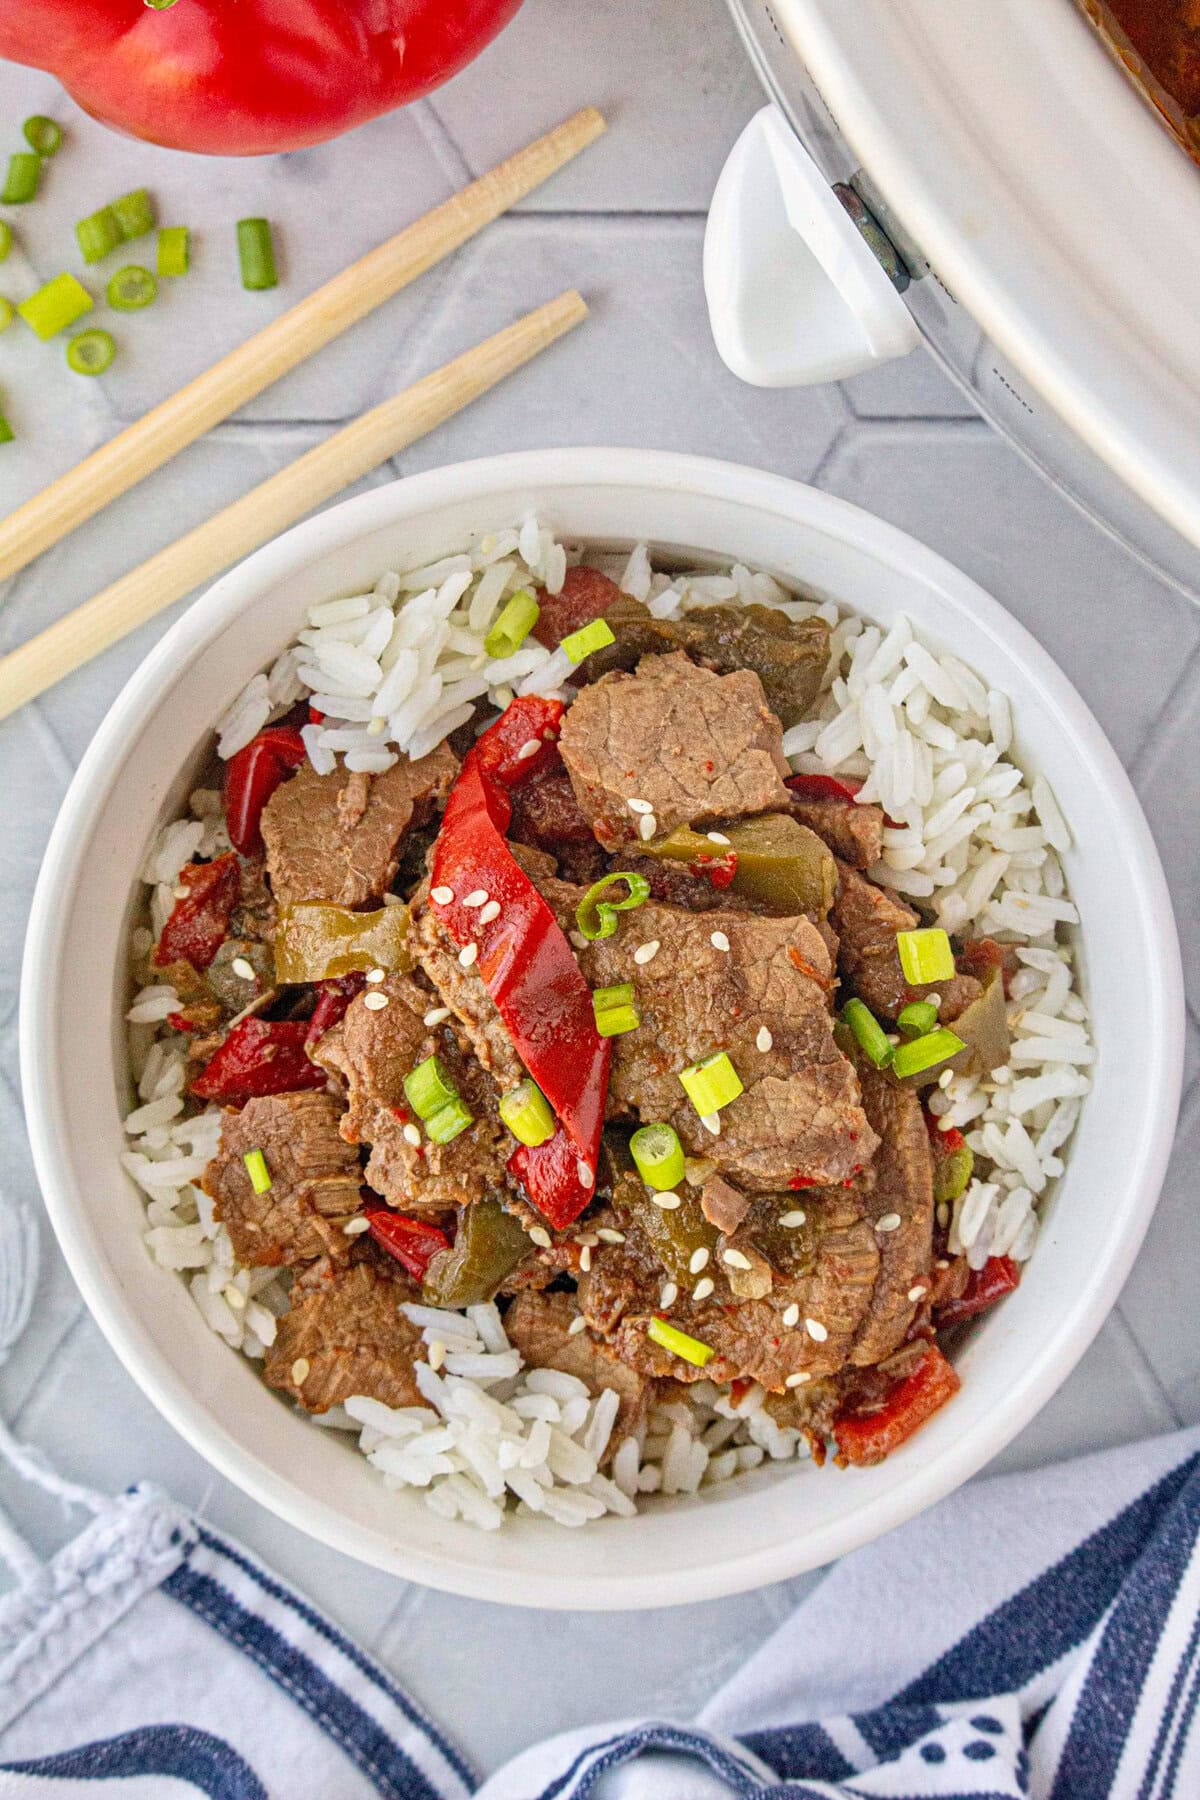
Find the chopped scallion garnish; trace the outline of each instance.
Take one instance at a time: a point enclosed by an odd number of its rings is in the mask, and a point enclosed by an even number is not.
[[[896,1023],[901,1035],[908,1039],[918,1037],[930,1032],[938,1023],[938,1008],[934,1003],[926,1001],[908,1003],[898,1014]]]
[[[691,1364],[701,1368],[705,1367],[715,1353],[711,1347],[685,1333],[676,1327],[656,1316],[651,1318],[646,1332],[651,1341]]]
[[[685,1158],[677,1133],[669,1124],[656,1122],[642,1127],[633,1134],[630,1143],[630,1150],[639,1173],[647,1186],[658,1192],[665,1192],[676,1188],[685,1176]]]
[[[905,979],[914,986],[951,979],[955,973],[954,955],[947,933],[941,927],[898,932],[896,940],[898,954]]]
[[[511,1133],[523,1146],[536,1147],[548,1141],[554,1134],[556,1127],[554,1114],[545,1097],[532,1079],[527,1078],[501,1097],[499,1104],[500,1118]]]
[[[41,169],[41,158],[33,152],[11,154],[4,186],[0,193],[0,202],[7,204],[24,204],[33,200],[37,194]]]
[[[0,331],[6,330],[12,323],[16,315],[14,306],[7,298],[0,296]]]
[[[132,241],[145,235],[155,228],[156,220],[154,202],[146,189],[139,189],[122,196],[111,203],[111,210],[117,219],[124,241]]]
[[[618,871],[609,874],[591,886],[576,909],[576,921],[581,934],[590,941],[606,939],[614,935],[618,927],[617,913],[638,908],[649,898],[650,888],[648,880],[636,872]],[[626,898],[606,898],[615,883],[625,883],[627,888]]]
[[[678,1077],[698,1114],[703,1118],[716,1114],[743,1093],[743,1084],[727,1053],[722,1051],[709,1056],[684,1069]]]
[[[842,1017],[851,1030],[860,1049],[876,1067],[882,1068],[891,1060],[893,1048],[886,1034],[865,1003],[855,998],[848,1001],[843,1008]]]
[[[116,353],[116,342],[110,333],[100,328],[91,328],[70,338],[67,345],[66,358],[68,365],[74,372],[89,376],[96,376],[106,371],[113,361]]]
[[[2,444],[14,441],[15,435],[7,419],[4,414],[0,411],[0,444]]]
[[[13,235],[11,227],[6,221],[0,220],[0,262],[5,261],[11,252],[13,241]]]
[[[473,1116],[462,1100],[456,1097],[440,1108],[429,1118],[424,1121],[427,1134],[431,1141],[440,1145],[450,1142],[468,1128],[473,1122]]]
[[[133,311],[143,309],[151,304],[157,296],[157,284],[153,275],[146,269],[138,265],[129,265],[117,271],[107,283],[106,296],[109,305],[116,311]]]
[[[597,1030],[601,1036],[610,1037],[624,1034],[637,1028],[641,1023],[640,1009],[637,1005],[633,983],[629,982],[593,990],[594,1016]]]
[[[159,277],[179,277],[189,272],[190,263],[190,232],[188,227],[183,226],[161,227],[157,238],[156,270]]]
[[[17,306],[17,311],[40,339],[47,340],[69,326],[93,308],[92,297],[72,273],[64,272],[55,277]]]
[[[247,290],[258,291],[274,288],[278,281],[270,224],[265,218],[247,218],[237,221],[237,239],[242,285]]]
[[[123,241],[122,229],[116,215],[110,206],[106,206],[76,223],[75,232],[83,258],[89,264],[101,260]]]
[[[243,1158],[253,1190],[256,1194],[263,1194],[272,1187],[271,1178],[262,1149],[256,1148],[245,1153]]]
[[[23,135],[34,153],[43,158],[52,157],[62,145],[62,128],[52,119],[43,115],[33,115],[25,120],[22,127]]]
[[[437,1055],[431,1055],[406,1076],[403,1083],[405,1095],[413,1109],[422,1120],[430,1120],[442,1107],[458,1100],[458,1092]]]
[[[615,642],[615,635],[603,619],[595,619],[575,632],[569,634],[562,639],[560,645],[572,663],[577,665],[593,652]]]
[[[898,1078],[903,1079],[922,1072],[949,1059],[965,1048],[964,1041],[948,1029],[943,1028],[895,1047],[892,1054],[892,1068]]]
[[[488,656],[499,659],[508,657],[516,653],[536,623],[540,612],[540,606],[529,589],[521,589],[512,596],[503,608],[485,639],[484,647]]]

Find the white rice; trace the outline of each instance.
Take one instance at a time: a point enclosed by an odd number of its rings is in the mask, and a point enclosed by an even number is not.
[[[953,933],[1021,943],[1009,1009],[1011,1062],[985,1078],[945,1077],[927,1101],[944,1129],[961,1128],[975,1157],[975,1179],[939,1221],[975,1270],[994,1254],[1027,1260],[1090,1081],[1094,1053],[1067,933],[1079,923],[1059,858],[1070,846],[1069,827],[1043,775],[1027,776],[1014,758],[1010,701],[955,658],[919,641],[903,616],[886,631],[827,602],[798,598],[762,571],[655,571],[645,544],[626,554],[589,558],[662,619],[736,599],[777,607],[795,621],[817,614],[831,626],[831,659],[815,713],[783,736],[794,769],[861,780],[858,803],[878,802],[887,815],[882,861],[869,873]],[[772,1420],[756,1383],[737,1404],[708,1380],[652,1411],[644,1431],[611,1447],[619,1400],[611,1389],[594,1398],[569,1374],[524,1367],[493,1305],[459,1314],[409,1306],[433,1360],[416,1366],[425,1407],[393,1409],[360,1395],[314,1422],[357,1434],[358,1445],[389,1487],[416,1487],[439,1515],[495,1530],[510,1511],[574,1528],[606,1513],[629,1516],[647,1495],[693,1493],[768,1461],[808,1457],[806,1440]],[[508,597],[526,586],[558,591],[578,552],[560,545],[542,522],[529,516],[518,527],[477,537],[461,552],[415,570],[384,573],[371,592],[314,605],[296,642],[238,695],[217,724],[218,754],[227,759],[303,697],[326,716],[302,732],[314,769],[385,770],[402,754],[420,757],[471,716],[480,698],[502,708],[516,692],[571,695],[569,659],[530,640],[507,659],[489,658],[483,640]],[[183,1041],[164,1023],[180,1002],[168,983],[143,986],[126,1012],[137,1101],[125,1123],[131,1142],[121,1161],[146,1198],[146,1244],[158,1263],[183,1274],[210,1327],[234,1347],[260,1360],[289,1301],[287,1272],[242,1268],[198,1181],[219,1143],[220,1109],[185,1117]],[[169,915],[184,864],[228,849],[218,791],[197,790],[186,817],[162,829],[144,864],[149,926],[134,931],[133,953],[141,958]]]

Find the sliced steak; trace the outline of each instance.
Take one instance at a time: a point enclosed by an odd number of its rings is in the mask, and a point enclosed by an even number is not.
[[[504,1324],[508,1337],[530,1366],[556,1369],[580,1379],[596,1397],[607,1387],[618,1394],[621,1404],[608,1449],[611,1454],[622,1437],[636,1433],[645,1423],[654,1390],[654,1382],[622,1360],[608,1343],[585,1332],[570,1336],[569,1327],[580,1316],[574,1298],[568,1294],[524,1292],[519,1294],[505,1314]]]
[[[864,1110],[880,1140],[873,1167],[874,1180],[865,1196],[868,1218],[875,1230],[880,1256],[879,1272],[866,1317],[861,1325],[849,1360],[862,1366],[879,1362],[899,1346],[931,1289],[933,1260],[933,1167],[928,1132],[919,1098],[887,1075],[868,1067],[860,1071]]]
[[[883,848],[884,812],[879,806],[836,800],[804,800],[793,794],[790,808],[794,817],[818,835],[838,857],[856,869],[869,869],[881,860]]]
[[[401,843],[410,826],[422,824],[449,790],[459,767],[456,757],[444,744],[415,763],[403,757],[382,775],[369,776],[340,769],[319,777],[307,762],[276,790],[263,812],[261,825],[274,900],[283,905],[318,900],[354,908],[380,902],[396,877]]]
[[[426,889],[413,900],[413,918],[407,942],[426,976],[465,1034],[483,1068],[490,1073],[503,1092],[523,1078],[525,1073],[496,1007],[475,967],[463,968],[458,959],[457,946],[425,902]]]
[[[205,1171],[202,1186],[214,1201],[214,1216],[227,1226],[238,1261],[248,1265],[288,1265],[328,1255],[343,1256],[350,1250],[342,1226],[359,1209],[361,1177],[357,1155],[339,1134],[340,1107],[329,1095],[315,1090],[250,1099],[242,1110],[223,1113],[220,1151]],[[244,1159],[253,1150],[261,1150],[272,1185],[264,1193],[255,1193]]]
[[[781,750],[781,726],[766,704],[760,679],[748,670],[720,677],[693,664],[682,654],[644,658],[633,675],[614,673],[584,690],[565,714],[559,745],[579,804],[600,842],[610,849],[640,843],[639,824],[648,815],[629,808],[630,799],[642,801],[651,809],[657,832],[667,832],[679,825],[788,809],[789,797],[782,780],[790,772]]]
[[[843,861],[838,862],[839,883],[830,918],[839,940],[838,964],[841,974],[856,995],[879,1016],[893,1023],[901,1009],[911,1001],[937,998],[940,1020],[952,1021],[983,989],[973,976],[957,975],[942,983],[910,985],[904,976],[896,946],[896,933],[917,928],[921,922],[916,912]]]
[[[419,1291],[395,1260],[368,1244],[357,1247],[348,1266],[324,1260],[310,1267],[293,1285],[290,1309],[279,1322],[275,1343],[267,1350],[264,1371],[268,1383],[289,1393],[308,1411],[319,1414],[359,1393],[396,1407],[424,1405],[413,1372],[413,1361],[425,1359],[419,1331],[398,1309],[403,1302],[419,1300]]]
[[[313,1058],[345,1083],[349,1103],[340,1128],[346,1141],[372,1147],[365,1174],[368,1184],[393,1205],[405,1210],[471,1205],[504,1184],[504,1165],[513,1146],[498,1118],[494,1086],[473,1058],[464,1055],[453,1032],[445,1025],[426,1027],[423,1017],[435,1000],[409,976],[393,974],[353,1000],[342,1022],[322,1036]],[[446,1144],[431,1143],[422,1131],[416,1145],[405,1136],[405,1127],[419,1131],[404,1093],[404,1077],[430,1055],[438,1055],[474,1118],[473,1125]],[[387,1000],[383,1008],[366,1004],[373,994]]]

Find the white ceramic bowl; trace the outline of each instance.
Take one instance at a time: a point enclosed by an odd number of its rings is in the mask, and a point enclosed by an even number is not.
[[[497,458],[423,474],[339,505],[281,537],[220,581],[173,627],[118,699],[80,767],[52,835],[34,905],[24,972],[22,1068],[33,1151],[50,1215],[81,1292],[120,1359],[165,1416],[222,1473],[280,1516],[347,1554],[411,1579],[487,1600],[564,1608],[647,1607],[709,1598],[794,1575],[870,1540],[951,1491],[1005,1445],[1064,1380],[1112,1307],[1152,1213],[1171,1142],[1182,1059],[1182,977],[1165,883],[1145,821],[1117,758],[1074,690],[1030,636],[971,581],[915,541],[844,502],[765,473],[684,456],[622,450],[553,451]],[[1064,1175],[1022,1286],[975,1333],[961,1356],[961,1395],[884,1465],[866,1470],[767,1468],[695,1498],[668,1500],[629,1522],[608,1518],[575,1533],[520,1519],[493,1535],[439,1519],[413,1494],[389,1494],[366,1462],[334,1435],[315,1430],[263,1385],[256,1370],[209,1331],[179,1278],[153,1265],[142,1246],[142,1202],[117,1165],[127,1084],[121,1018],[127,990],[123,949],[145,850],[159,824],[179,812],[217,714],[291,636],[311,602],[362,589],[387,567],[425,562],[457,546],[470,529],[505,526],[533,506],[565,536],[744,560],[815,588],[887,625],[903,609],[926,638],[953,651],[1013,698],[1017,755],[1049,777],[1075,836],[1066,871],[1082,916],[1083,974],[1101,1054]]]

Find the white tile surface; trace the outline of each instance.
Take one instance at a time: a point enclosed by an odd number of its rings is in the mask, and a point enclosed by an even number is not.
[[[164,216],[196,227],[196,271],[142,318],[119,323],[123,354],[111,377],[91,385],[67,376],[58,346],[36,347],[21,327],[0,338],[0,388],[23,442],[0,451],[0,503],[5,509],[310,287],[511,148],[585,101],[599,101],[612,118],[611,134],[521,211],[291,377],[8,585],[0,618],[0,649],[8,647],[313,443],[327,421],[343,419],[565,285],[580,285],[594,308],[589,325],[514,382],[404,456],[403,470],[524,445],[595,442],[681,446],[816,479],[922,535],[990,588],[1041,638],[1085,694],[1135,776],[1170,872],[1197,1007],[1195,735],[1200,718],[1200,618],[1054,495],[980,423],[924,353],[835,389],[793,394],[750,391],[731,381],[712,351],[698,282],[703,210],[725,150],[761,99],[718,0],[528,1],[514,28],[436,100],[320,149],[268,162],[209,162],[135,147],[81,120],[46,77],[0,69],[0,116],[55,112],[73,138],[38,205],[15,217],[27,256],[0,269],[0,293],[73,264],[70,224],[83,210],[140,182],[156,189]],[[3,1415],[74,1475],[108,1488],[149,1476],[239,1535],[386,1658],[483,1768],[540,1732],[598,1713],[687,1712],[768,1632],[803,1582],[713,1606],[628,1618],[557,1617],[470,1606],[368,1572],[282,1527],[214,1476],[155,1414],[108,1353],[48,1240],[34,1323],[0,1377]],[[1200,1418],[1200,1328],[1195,1301],[1200,1034],[1191,1026],[1188,1106],[1167,1192],[1121,1306],[1077,1372],[1003,1459],[1022,1466]],[[0,1199],[35,1193],[19,1120],[14,1027],[19,947],[41,850],[67,779],[113,695],[167,621],[157,621],[0,728],[0,783],[11,796],[0,876]],[[231,220],[249,210],[273,217],[288,281],[274,295],[242,295],[232,272]],[[10,1481],[0,1481],[0,1499],[42,1546],[61,1539],[68,1523]],[[514,1701],[508,1672],[516,1665],[535,1704]]]

